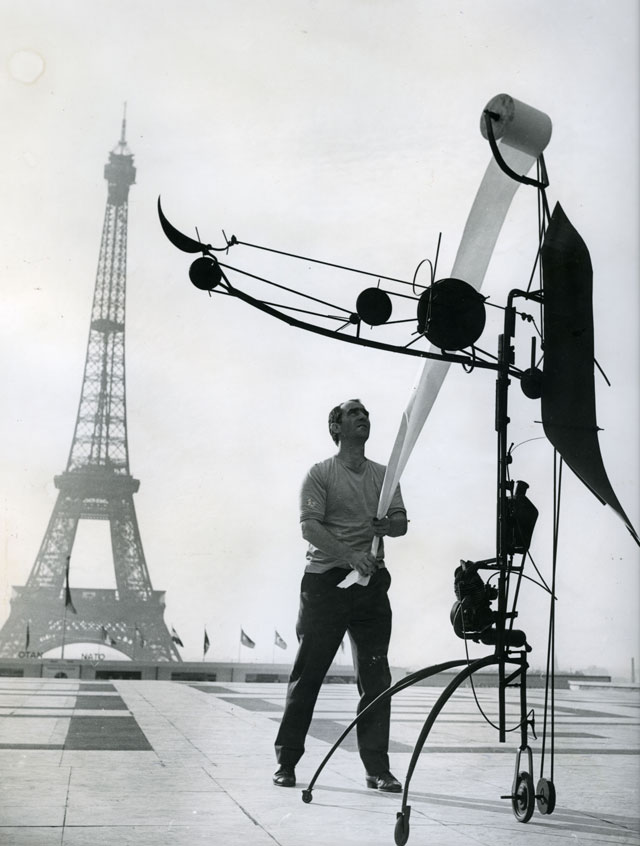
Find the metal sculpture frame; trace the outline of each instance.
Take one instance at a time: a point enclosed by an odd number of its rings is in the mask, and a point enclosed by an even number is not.
[[[421,753],[439,714],[461,685],[479,671],[495,665],[498,672],[498,731],[501,744],[506,741],[506,692],[509,687],[516,686],[520,688],[519,744],[511,793],[500,798],[510,799],[514,815],[519,822],[529,822],[536,805],[542,814],[551,814],[555,807],[556,792],[552,778],[540,778],[535,789],[533,781],[533,753],[529,743],[529,731],[535,724],[527,706],[527,654],[530,650],[523,632],[512,630],[513,622],[517,616],[517,593],[509,609],[509,584],[512,574],[521,579],[524,562],[515,567],[509,536],[512,525],[509,513],[509,501],[513,486],[508,477],[508,469],[511,459],[508,449],[508,393],[510,382],[516,311],[512,302],[519,296],[540,303],[543,294],[515,289],[510,292],[505,313],[503,334],[499,336],[496,387],[497,478],[496,531],[496,557],[477,563],[481,568],[498,574],[497,603],[494,626],[485,632],[485,642],[495,642],[495,652],[472,661],[467,658],[433,665],[406,676],[380,695],[351,722],[329,751],[315,772],[307,788],[302,791],[302,802],[311,803],[313,796],[313,788],[321,772],[343,740],[366,714],[405,689],[442,672],[458,669],[457,673],[436,699],[415,743],[405,779],[401,810],[397,813],[395,835],[396,846],[404,846],[409,840],[411,807],[408,803],[410,784]],[[519,649],[511,644],[525,641]],[[551,774],[553,770],[553,754],[551,760]],[[527,763],[522,766],[523,755]]]
[[[288,309],[259,299],[241,290],[230,282],[226,270],[238,270],[213,256],[239,245],[265,250],[269,248],[243,242],[233,236],[220,248],[186,236],[173,226],[164,215],[159,198],[158,209],[161,226],[171,243],[184,252],[203,255],[191,266],[190,279],[201,290],[234,297],[290,325],[335,339],[396,353],[459,364],[466,368],[490,369],[496,372],[496,406],[495,427],[497,435],[496,524],[495,556],[473,564],[479,570],[485,570],[497,578],[496,605],[491,624],[479,632],[462,632],[461,637],[494,646],[492,653],[474,660],[466,658],[433,665],[408,675],[386,690],[356,717],[338,738],[318,767],[309,784],[302,792],[302,801],[312,802],[313,789],[322,770],[345,738],[365,714],[407,688],[444,671],[457,670],[456,674],[437,698],[418,736],[405,779],[401,810],[397,815],[395,843],[402,846],[409,840],[411,807],[408,802],[410,784],[420,754],[441,711],[460,686],[476,673],[489,667],[496,667],[498,676],[498,711],[497,728],[500,742],[505,743],[507,731],[519,730],[520,739],[510,793],[502,797],[511,801],[513,813],[519,822],[528,822],[537,806],[540,813],[550,815],[555,809],[556,793],[553,781],[554,728],[555,575],[559,510],[554,501],[553,574],[551,585],[538,584],[549,593],[550,605],[545,683],[544,724],[540,777],[535,787],[533,780],[533,753],[529,743],[530,730],[535,736],[534,717],[527,704],[527,654],[530,650],[525,633],[513,628],[521,583],[533,525],[527,538],[518,544],[514,540],[513,486],[508,470],[512,459],[507,440],[509,387],[513,378],[520,380],[524,393],[533,399],[541,396],[542,372],[535,366],[535,342],[532,347],[531,367],[524,371],[514,365],[515,316],[530,317],[515,310],[514,301],[521,298],[544,307],[544,290],[511,289],[504,312],[503,331],[498,340],[497,356],[481,355],[471,343],[471,354],[417,349],[409,344],[402,346],[379,342],[360,336],[361,314],[351,313],[336,332],[292,315]],[[538,155],[538,179],[521,176],[509,166],[502,156],[494,135],[493,123],[501,117],[488,107],[483,112],[483,132],[489,142],[495,162],[508,178],[536,188],[539,196],[539,228],[540,248],[536,261],[540,258],[546,223],[551,219],[545,193],[549,181],[543,155]],[[519,720],[516,726],[506,729],[507,689],[519,686]],[[549,777],[543,776],[548,722],[551,742]],[[269,250],[296,259],[317,260],[276,250]],[[340,333],[348,325],[356,329],[355,335]],[[521,564],[514,564],[514,555],[523,553]],[[322,265],[353,270],[321,260]],[[435,261],[431,266],[431,283],[435,281]],[[249,277],[264,282],[270,281],[246,272]],[[627,520],[627,526],[638,543],[637,535]],[[329,304],[314,297],[308,297],[316,303]],[[562,463],[560,459],[558,482],[561,478]],[[278,284],[278,289],[293,290]],[[365,273],[383,279],[379,274]]]

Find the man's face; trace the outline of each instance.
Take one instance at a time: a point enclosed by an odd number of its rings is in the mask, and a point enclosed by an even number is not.
[[[370,426],[369,413],[363,405],[357,401],[351,400],[341,404],[342,414],[340,425],[340,441],[348,440],[365,441],[369,438]]]

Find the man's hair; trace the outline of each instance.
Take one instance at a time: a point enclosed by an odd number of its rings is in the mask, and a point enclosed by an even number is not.
[[[339,433],[332,431],[332,424],[341,422],[343,413],[342,406],[346,402],[356,402],[361,403],[360,399],[355,398],[353,399],[347,400],[332,409],[329,414],[328,422],[330,434],[334,442],[338,445],[340,440]]]

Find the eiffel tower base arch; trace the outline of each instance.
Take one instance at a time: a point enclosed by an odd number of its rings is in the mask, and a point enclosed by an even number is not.
[[[51,650],[76,643],[93,643],[110,645],[131,659],[158,662],[181,662],[181,658],[164,622],[164,591],[152,591],[146,599],[133,598],[120,599],[116,590],[74,588],[70,593],[75,612],[65,606],[64,592],[49,588],[32,588],[14,586],[9,617],[0,631],[0,657],[17,658],[26,651],[45,654]]]

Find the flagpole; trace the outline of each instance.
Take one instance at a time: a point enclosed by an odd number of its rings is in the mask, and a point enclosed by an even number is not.
[[[238,663],[240,663],[241,652],[242,638],[242,626],[239,640],[238,649]]]
[[[64,660],[64,656],[66,633],[66,625],[67,609],[66,600],[65,602],[63,616],[62,642],[61,651],[61,660]]]
[[[69,580],[70,560],[70,552],[66,557],[65,580],[65,596],[63,618],[62,643],[61,648],[61,660],[64,660],[64,655],[66,636],[66,624],[68,603],[71,599]]]

